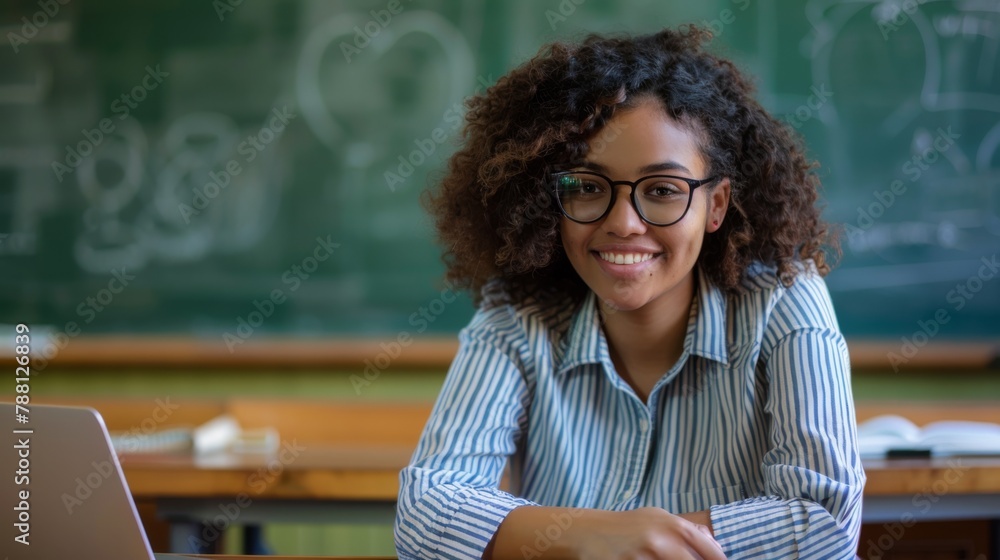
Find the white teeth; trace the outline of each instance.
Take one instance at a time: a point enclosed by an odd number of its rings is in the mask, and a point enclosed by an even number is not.
[[[602,259],[609,262],[620,265],[623,264],[629,265],[644,262],[649,260],[655,256],[651,253],[619,254],[608,252],[600,252],[599,254]]]

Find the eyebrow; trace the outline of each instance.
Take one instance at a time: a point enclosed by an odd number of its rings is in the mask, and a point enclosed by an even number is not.
[[[691,171],[683,165],[675,161],[669,160],[662,162],[647,165],[638,169],[638,173],[643,175],[667,171],[681,171],[691,176]],[[608,168],[598,163],[589,161],[585,161],[581,167],[604,174],[608,174]]]

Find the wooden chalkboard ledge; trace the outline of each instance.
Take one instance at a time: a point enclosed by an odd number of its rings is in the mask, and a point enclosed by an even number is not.
[[[33,357],[35,363],[63,367],[142,367],[267,368],[320,368],[361,369],[372,363],[379,369],[421,369],[446,370],[455,355],[458,345],[455,336],[416,339],[403,346],[391,339],[356,339],[344,338],[326,339],[276,338],[245,341],[231,350],[221,342],[182,337],[142,337],[109,335],[74,338],[54,355],[46,349]],[[898,341],[848,340],[853,369],[903,371],[935,369],[940,370],[972,370],[999,369],[1000,344],[991,342],[931,342],[913,352],[905,352]],[[2,361],[11,361],[11,354],[5,353]],[[0,348],[0,352],[8,352],[10,348]]]
[[[973,370],[1000,369],[1000,342],[992,341],[938,341],[930,342],[919,348],[905,345],[898,341],[847,340],[853,368],[878,369],[897,371],[922,369],[953,370]]]
[[[168,368],[180,367],[229,368],[330,368],[361,369],[372,363],[380,370],[403,368],[424,369],[447,368],[459,346],[455,336],[412,340],[404,347],[393,339],[357,339],[343,338],[327,339],[273,338],[247,341],[230,349],[222,342],[179,337],[93,336],[71,340],[50,359],[44,350],[33,358],[38,364],[47,359],[50,365],[61,367],[89,367],[124,366]]]

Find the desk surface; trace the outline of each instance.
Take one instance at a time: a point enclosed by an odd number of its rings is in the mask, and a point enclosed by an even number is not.
[[[252,497],[285,499],[394,501],[398,494],[399,471],[410,461],[413,450],[411,446],[362,446],[358,445],[320,446],[303,445],[301,449],[289,447],[287,452],[269,456],[224,454],[208,457],[162,454],[122,454],[120,458],[130,490],[136,498],[235,496],[244,493]]]
[[[306,446],[281,456],[246,456],[227,454],[202,458],[185,455],[122,455],[121,460],[130,489],[137,498],[234,496],[242,492],[252,497],[282,499],[394,501],[398,495],[398,473],[409,461],[413,448],[407,445],[381,446],[346,445],[342,446]],[[1000,493],[1000,457],[870,460],[863,462],[868,479],[865,490],[866,496],[884,496],[913,494],[929,490],[945,481],[951,494],[969,494]]]
[[[951,458],[918,459],[868,460],[863,462],[867,477],[865,495],[872,496],[911,495],[930,490],[940,494],[942,480],[947,486],[947,493],[952,494],[1000,494],[1000,457],[955,457]]]
[[[387,556],[345,557],[341,556],[333,557],[318,557],[312,556],[308,557],[302,556],[267,556],[266,560],[396,560],[396,557]],[[184,555],[176,558],[179,560],[182,558],[202,558],[214,560],[261,560],[262,556],[224,555]],[[171,556],[166,556],[164,560],[173,560]]]
[[[184,560],[200,558],[211,560],[260,560],[265,557],[268,560],[396,560],[395,556],[367,556],[361,557],[349,556],[325,556],[321,557],[313,556],[287,556],[271,555],[264,557],[257,555],[227,555],[155,553],[156,560]]]

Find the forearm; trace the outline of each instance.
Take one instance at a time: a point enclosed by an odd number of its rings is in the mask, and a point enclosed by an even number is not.
[[[579,558],[576,542],[581,531],[585,531],[588,525],[613,513],[594,509],[536,506],[524,506],[511,511],[504,520],[483,556],[483,560],[522,560],[525,556],[525,549],[530,550],[540,555],[531,557],[555,560]]]
[[[709,530],[699,523],[707,512],[694,513],[695,521],[671,514],[660,508],[646,507],[625,511],[530,506],[513,509],[503,521],[482,558],[497,560],[521,560],[525,558],[563,559],[633,557],[637,554],[658,558],[684,550],[707,560],[724,560],[722,549],[709,534]]]
[[[525,506],[516,508],[507,515],[487,549],[484,560],[523,560],[526,549],[538,554],[530,557],[555,560],[574,559],[579,557],[578,543],[580,536],[587,533],[588,528],[609,520],[616,512],[591,509],[537,506]]]

